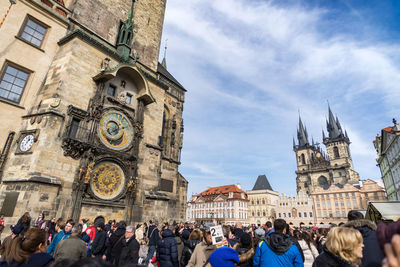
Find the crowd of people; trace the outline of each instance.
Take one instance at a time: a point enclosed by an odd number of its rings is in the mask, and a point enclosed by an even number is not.
[[[282,219],[277,219],[264,225],[244,227],[239,223],[234,226],[222,225],[223,238],[221,243],[213,244],[211,231],[215,223],[164,223],[160,225],[155,221],[134,225],[128,225],[123,221],[109,221],[106,225],[103,216],[91,221],[83,219],[79,222],[53,218],[46,220],[43,213],[32,223],[29,213],[25,213],[11,229],[11,234],[4,238],[0,247],[0,266],[65,267],[95,267],[99,266],[122,267],[128,266],[189,267],[260,267],[270,266],[277,267],[312,267],[373,267],[377,266],[390,267],[400,267],[400,221],[389,224],[382,223],[377,226],[371,221],[365,219],[359,211],[349,211],[348,222],[340,226],[333,225],[329,229],[321,228],[293,228]],[[0,234],[4,227],[4,216],[0,216]]]

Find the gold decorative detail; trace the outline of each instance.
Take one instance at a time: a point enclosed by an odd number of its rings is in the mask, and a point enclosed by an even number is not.
[[[116,197],[121,193],[123,189],[123,185],[125,184],[125,177],[123,171],[120,166],[112,162],[102,162],[95,167],[91,176],[90,186],[94,194],[98,197],[104,199],[112,199]]]
[[[128,117],[124,113],[120,111],[114,110],[108,110],[102,114],[98,128],[98,135],[102,143],[107,147],[116,150],[123,150],[127,148],[132,144],[134,132],[132,124]]]
[[[60,105],[61,99],[59,98],[55,98],[50,104],[50,105],[52,108],[56,108]]]
[[[89,183],[92,171],[95,164],[94,160],[93,163],[92,161],[89,165],[88,163],[87,170],[85,176],[84,184],[85,182],[85,184]]]

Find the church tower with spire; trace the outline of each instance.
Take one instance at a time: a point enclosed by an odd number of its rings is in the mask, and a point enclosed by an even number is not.
[[[326,188],[333,184],[344,184],[353,181],[355,182],[359,180],[359,175],[354,170],[349,148],[350,142],[347,132],[343,130],[337,117],[334,117],[330,107],[328,107],[329,119],[327,122],[327,129],[328,135],[326,136],[324,131],[322,131],[322,139],[326,149],[326,154],[321,148],[319,143],[315,143],[313,139],[310,145],[307,130],[299,116],[299,124],[297,132],[297,143],[293,138],[293,149],[296,155],[297,168],[296,172],[296,176],[297,191],[304,191],[309,194],[314,191],[316,187],[321,186]]]

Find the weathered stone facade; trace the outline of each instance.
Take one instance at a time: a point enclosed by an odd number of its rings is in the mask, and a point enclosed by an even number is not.
[[[9,149],[3,151],[2,182],[0,192],[0,203],[10,204],[18,192],[15,210],[2,206],[12,222],[27,210],[34,217],[42,211],[50,216],[78,219],[82,217],[93,218],[101,214],[107,219],[126,220],[130,222],[139,222],[155,218],[161,221],[185,220],[187,181],[178,171],[183,135],[183,121],[182,116],[185,90],[158,61],[165,6],[165,1],[155,0],[126,1],[92,0],[65,1],[64,6],[62,1],[20,0],[10,15],[10,22],[29,14],[39,21],[50,25],[46,35],[46,44],[40,48],[46,57],[31,58],[31,44],[21,48],[20,54],[3,50],[1,61],[13,61],[35,73],[29,77],[21,102],[17,105],[8,101],[0,102],[1,115],[7,114],[18,108],[16,119],[6,118],[0,141]],[[10,44],[16,41],[10,37],[18,34],[18,28],[8,26],[0,35],[10,40]],[[22,146],[24,138],[31,135],[35,142],[27,148]],[[7,142],[6,131],[15,131],[15,138]],[[63,13],[56,8],[62,8]]]

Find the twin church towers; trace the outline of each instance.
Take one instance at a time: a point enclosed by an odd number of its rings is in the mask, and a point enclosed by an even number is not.
[[[323,143],[326,148],[326,154],[321,148],[318,143],[314,143],[314,139],[310,144],[306,127],[304,126],[299,116],[299,124],[297,132],[297,144],[293,139],[293,149],[296,155],[297,167],[297,176],[296,180],[297,188],[297,192],[304,191],[309,194],[313,192],[316,187],[322,187],[326,189],[333,184],[338,184],[343,185],[350,182],[358,182],[360,178],[358,173],[354,171],[353,164],[349,148],[350,140],[346,131],[343,130],[337,117],[334,117],[330,107],[328,107],[329,117],[327,121],[327,136],[323,130],[322,135]]]

